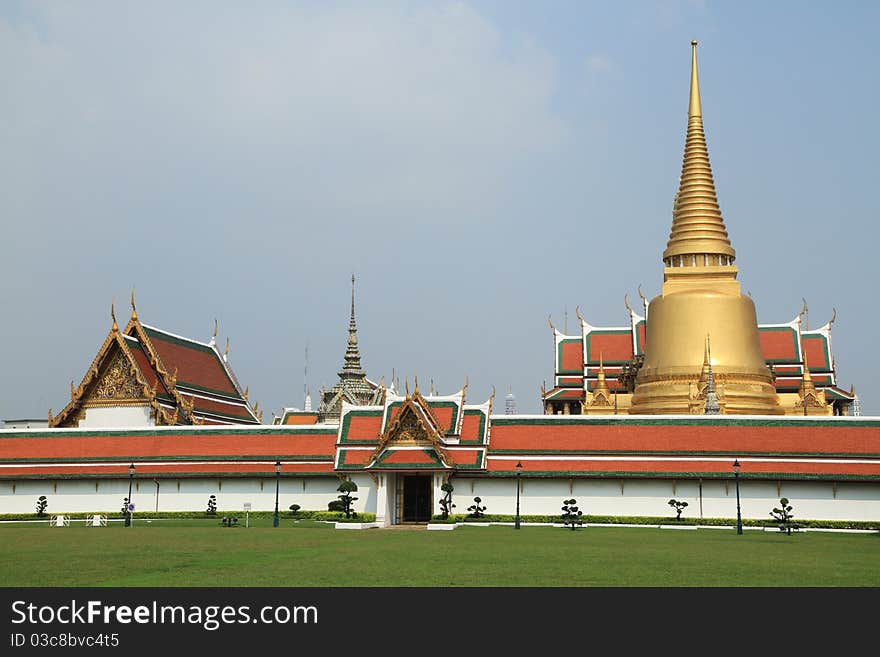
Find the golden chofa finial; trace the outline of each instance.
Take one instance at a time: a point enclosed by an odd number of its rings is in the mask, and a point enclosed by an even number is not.
[[[216,345],[216,337],[217,339],[219,325],[218,324],[218,320],[215,318],[213,331],[211,339],[209,343],[212,347]]]
[[[693,117],[701,116],[701,105],[699,85],[697,61],[697,41],[692,39],[692,64],[689,107],[688,116]]]
[[[131,318],[133,321],[138,319],[136,308],[135,299],[134,288],[132,288],[130,302],[132,311]]]
[[[112,329],[114,331],[119,331],[117,321],[115,315],[115,298],[111,302],[111,307]]]
[[[228,337],[227,339],[224,354],[224,362],[228,361],[228,356],[230,348],[230,342]]]

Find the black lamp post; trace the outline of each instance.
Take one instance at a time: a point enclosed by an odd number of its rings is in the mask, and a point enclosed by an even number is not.
[[[276,460],[275,466],[276,480],[276,491],[275,508],[273,522],[273,527],[279,527],[279,486],[280,480],[281,464],[280,460]]]
[[[741,514],[739,486],[740,466],[738,459],[736,459],[733,464],[736,484],[737,508],[737,534],[741,535],[743,531]]]
[[[515,525],[515,529],[520,529],[520,479],[523,465],[519,461],[516,466],[516,508]]]
[[[124,524],[126,527],[131,526],[131,516],[132,494],[132,488],[133,478],[136,468],[132,462],[129,467],[129,491],[127,500],[125,520]]]

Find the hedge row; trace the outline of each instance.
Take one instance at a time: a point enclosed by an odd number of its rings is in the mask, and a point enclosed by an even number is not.
[[[587,524],[691,525],[714,526],[731,526],[736,524],[735,518],[684,518],[677,520],[673,517],[615,516],[582,515],[582,520]],[[795,518],[792,522],[803,528],[847,529],[880,530],[880,521],[799,520]],[[432,518],[431,523],[503,522],[515,523],[515,515],[486,514],[479,518],[473,518],[464,514],[453,514],[445,521],[440,514]],[[521,523],[562,523],[561,515],[520,515]],[[743,519],[743,526],[760,527],[777,527],[779,523],[771,519]]]
[[[700,525],[707,526],[730,526],[735,524],[735,518],[684,518],[677,520],[673,517],[617,516],[583,515],[582,520],[588,524]],[[294,515],[288,510],[278,514],[282,520],[305,519],[333,522],[375,522],[375,513],[360,512],[356,517],[346,519],[343,512],[312,510],[300,510]],[[794,523],[803,528],[857,529],[867,530],[880,530],[880,521],[844,521],[799,519],[795,518]],[[214,519],[232,515],[245,516],[245,511],[218,511],[216,515],[210,517],[203,511],[187,511],[181,512],[136,513],[134,518],[169,519]],[[445,521],[439,514],[432,518],[431,523],[504,522],[515,522],[515,515],[487,514],[477,519],[463,514],[453,514]],[[522,523],[562,523],[561,515],[520,515]],[[123,518],[119,511],[109,512],[97,512],[64,514],[75,520],[90,519],[93,514],[99,513],[111,518]],[[743,519],[743,526],[760,527],[777,527],[779,523],[771,519]],[[0,520],[30,520],[39,519],[35,513],[25,514],[0,514]],[[274,516],[274,511],[251,511],[249,517],[269,519]],[[52,514],[48,514],[42,518],[48,520]]]
[[[284,512],[279,511],[280,520],[308,519],[335,522],[375,522],[375,513],[359,512],[355,518],[345,518],[344,512],[311,510],[300,510],[294,516],[289,510]],[[219,511],[213,515],[208,515],[203,511],[184,511],[182,512],[135,512],[134,519],[217,519],[228,516],[245,517],[245,511]],[[86,513],[82,512],[63,514],[73,520],[87,520],[97,513],[110,518],[124,518],[123,514],[118,511],[95,511]],[[0,514],[0,520],[29,520],[42,519],[48,521],[53,514],[47,514],[41,518],[34,513],[28,514]],[[274,515],[274,511],[250,511],[248,517],[258,519],[271,519]]]

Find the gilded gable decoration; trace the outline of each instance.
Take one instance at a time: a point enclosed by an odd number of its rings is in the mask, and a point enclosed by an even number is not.
[[[440,426],[427,401],[416,391],[411,395],[407,395],[396,416],[380,437],[378,445],[370,457],[370,462],[374,463],[386,448],[393,446],[424,446],[433,448],[444,466],[452,467],[453,461],[443,446],[443,434],[440,430]]]
[[[111,359],[109,364],[84,403],[88,405],[107,405],[107,402],[121,402],[144,401],[150,394],[150,390],[145,381],[139,380],[138,371],[120,349]]]

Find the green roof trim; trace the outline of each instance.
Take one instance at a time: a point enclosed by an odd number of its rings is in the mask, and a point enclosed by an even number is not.
[[[805,457],[824,458],[880,458],[880,453],[796,452],[751,451],[735,450],[716,451],[694,450],[657,450],[653,451],[639,450],[578,450],[528,449],[498,449],[490,448],[490,456],[510,455],[585,456],[595,455],[600,456],[614,455],[627,456],[648,456],[661,457],[666,455],[679,456],[719,456],[784,457],[801,458]]]
[[[764,327],[758,326],[759,332],[787,332],[791,335],[795,356],[792,358],[776,358],[766,359],[767,364],[791,364],[796,365],[801,363],[802,359],[802,355],[800,346],[800,342],[797,338],[797,333],[795,329],[789,326],[770,326]]]
[[[565,338],[559,341],[557,345],[557,369],[556,376],[563,375],[578,375],[582,377],[583,373],[582,369],[568,370],[562,369],[563,344],[578,343],[581,345],[582,356],[583,354],[583,339],[579,337],[576,338]]]
[[[265,435],[336,435],[336,428],[307,429],[311,427],[320,425],[269,425],[275,428],[228,427],[224,428],[187,428],[177,427],[160,430],[154,429],[146,429],[98,430],[92,431],[61,429],[46,429],[39,431],[4,430],[0,429],[0,439],[7,438],[32,438],[36,439],[55,438],[86,438],[116,436],[123,437],[154,437],[166,435],[185,437],[191,434],[195,436],[214,435],[237,435],[242,438]],[[181,429],[178,434],[177,429]]]
[[[718,479],[734,481],[733,474],[714,472],[689,472],[667,471],[645,472],[613,471],[587,471],[525,471],[520,475],[524,478],[560,478],[619,479],[623,478],[630,479]],[[880,481],[880,475],[817,474],[793,473],[751,473],[746,477],[741,476],[740,480],[753,480],[757,481],[774,480],[823,480],[831,482],[838,481]],[[482,476],[513,478],[517,476],[516,471],[488,471]]]
[[[596,328],[587,333],[586,338],[586,344],[584,350],[584,361],[585,365],[598,363],[598,361],[594,361],[590,359],[592,335],[628,335],[632,338],[632,329],[606,329]],[[604,361],[604,358],[602,364],[618,366],[628,362],[628,360],[612,360]]]
[[[802,418],[798,416],[792,416],[788,419],[776,418],[744,418],[732,415],[720,416],[712,416],[698,415],[693,418],[680,417],[667,419],[659,418],[644,418],[637,416],[619,416],[611,417],[570,415],[566,416],[553,415],[539,418],[535,417],[525,418],[493,416],[492,423],[496,426],[512,425],[529,426],[570,426],[593,425],[597,426],[620,425],[651,426],[758,426],[796,427],[806,425],[839,426],[880,427],[880,418],[867,420],[831,416]]]
[[[364,411],[356,410],[347,412],[344,417],[339,432],[340,438],[338,443],[343,444],[360,445],[376,443],[379,438],[378,434],[374,440],[356,440],[348,439],[348,434],[352,417],[382,417],[384,410],[374,410]]]
[[[474,440],[466,439],[459,439],[459,446],[486,445],[486,432],[487,414],[480,410],[465,410],[464,412],[464,417],[479,415],[480,417],[480,422],[478,430],[478,438]]]
[[[240,461],[244,462],[257,460],[262,461],[273,461],[279,459],[283,462],[314,461],[334,462],[334,455],[326,455],[268,454],[264,455],[223,456],[202,455],[198,456],[189,455],[183,456],[141,456],[137,457],[127,456],[123,458],[118,456],[98,457],[71,457],[53,458],[49,457],[27,458],[0,458],[0,463],[76,463],[117,462],[121,465],[126,465],[132,462],[153,461],[181,462],[212,461],[235,462]]]
[[[274,471],[268,471],[264,474],[256,472],[239,473],[235,472],[169,472],[148,473],[151,479],[205,478],[255,478],[259,479],[276,477]],[[1,476],[0,480],[59,480],[128,479],[128,474],[105,474],[79,473],[77,474],[34,474],[10,476]],[[281,478],[312,477],[336,477],[332,471],[316,471],[289,473],[281,473]]]

